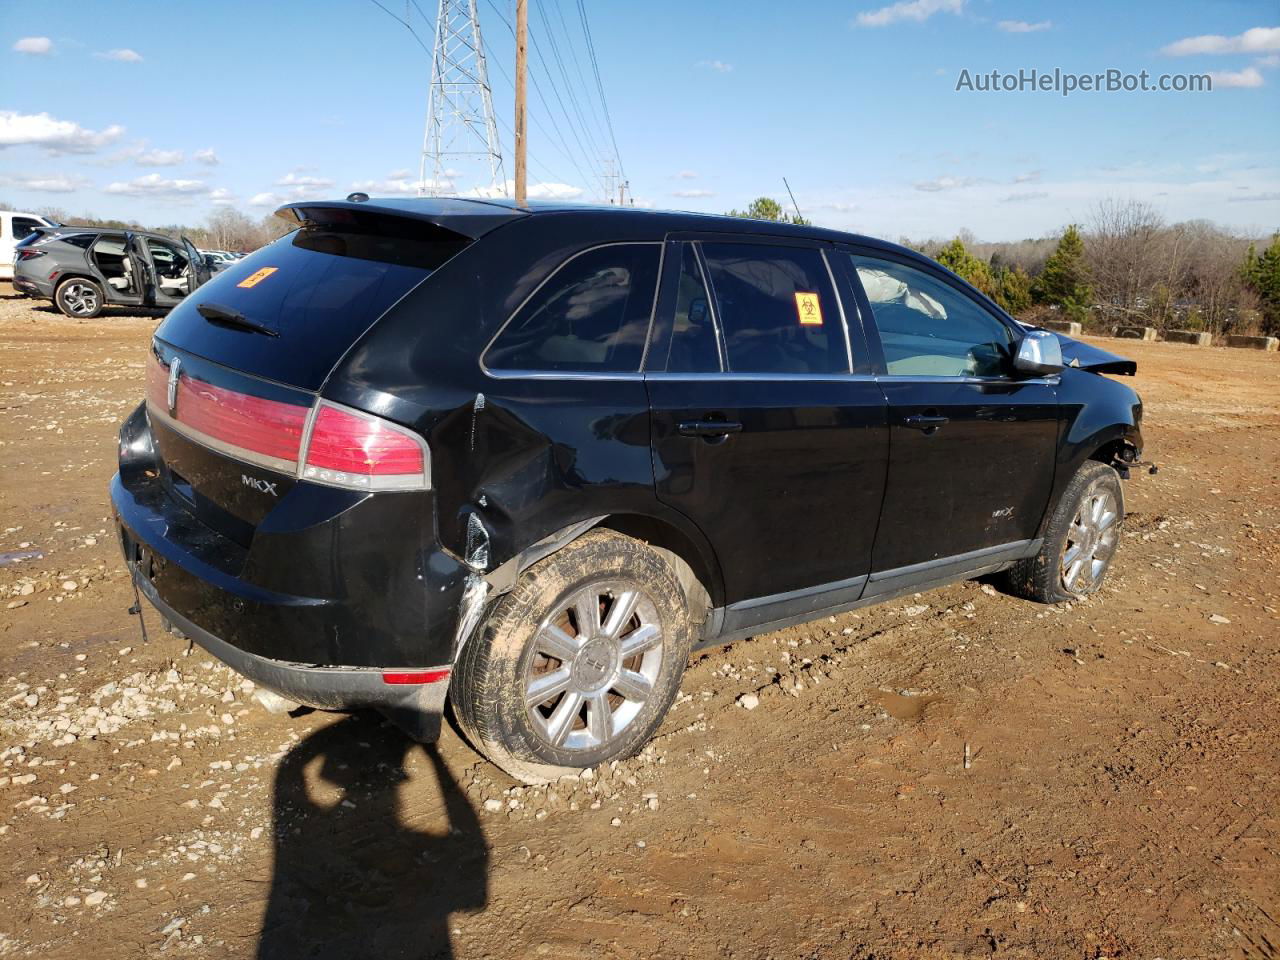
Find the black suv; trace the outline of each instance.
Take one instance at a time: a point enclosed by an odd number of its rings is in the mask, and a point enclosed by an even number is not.
[[[13,285],[18,291],[32,297],[51,300],[64,315],[79,319],[93,318],[109,305],[166,308],[177,304],[211,277],[211,262],[184,236],[178,242],[159,234],[85,226],[39,227],[15,246]]]
[[[765,631],[973,576],[1003,571],[1011,590],[1047,603],[1096,591],[1114,552],[1124,508],[1120,480],[1141,454],[1141,403],[1132,389],[1097,373],[1133,374],[1134,363],[1015,320],[933,260],[889,243],[821,229],[689,214],[441,199],[354,199],[282,207],[300,229],[225,270],[168,314],[151,344],[145,400],[121,427],[119,472],[110,486],[125,555],[139,587],[172,627],[285,700],[326,708],[377,707],[423,740],[436,737],[447,694],[461,728],[493,762],[530,783],[638,751],[671,704],[692,647]]]

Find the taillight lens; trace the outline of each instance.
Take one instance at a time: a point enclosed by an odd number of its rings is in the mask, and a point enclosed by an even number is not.
[[[21,248],[16,251],[17,255],[17,261],[24,261],[34,259],[45,255],[46,251],[27,248]]]
[[[416,434],[379,418],[320,401],[308,439],[300,477],[305,480],[361,490],[391,490],[424,489],[428,486],[426,445]]]

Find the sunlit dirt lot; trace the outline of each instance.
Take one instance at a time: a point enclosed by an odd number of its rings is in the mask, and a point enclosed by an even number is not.
[[[1273,958],[1280,955],[1280,495],[1280,355],[1110,340],[1106,345],[1138,360],[1149,455],[1162,470],[1129,481],[1126,531],[1107,589],[1085,603],[1044,608],[970,582],[712,650],[690,665],[679,700],[656,740],[640,757],[553,788],[519,788],[447,730],[437,754],[413,745],[372,716],[266,714],[239,678],[162,629],[149,610],[144,644],[111,528],[105,485],[114,469],[116,425],[141,398],[144,349],[157,318],[118,315],[75,323],[0,286],[0,925],[0,957],[132,958],[164,954],[210,957],[915,958]]]

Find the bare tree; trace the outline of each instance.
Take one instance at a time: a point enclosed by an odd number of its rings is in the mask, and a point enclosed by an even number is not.
[[[1163,251],[1158,241],[1165,226],[1162,217],[1150,204],[1135,200],[1106,199],[1097,204],[1088,222],[1085,239],[1088,260],[1095,293],[1105,313],[1120,317],[1145,317],[1149,313],[1158,283],[1167,278],[1168,268],[1163,255],[1176,253],[1177,243]]]

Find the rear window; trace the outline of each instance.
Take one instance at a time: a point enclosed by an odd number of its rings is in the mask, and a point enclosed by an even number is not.
[[[382,314],[470,242],[453,233],[416,221],[379,222],[377,232],[309,227],[293,233],[228,266],[173,309],[157,332],[157,336],[176,347],[243,371],[306,389],[317,389],[342,355]],[[206,303],[234,312],[279,334],[273,337],[209,323],[196,309]]]

